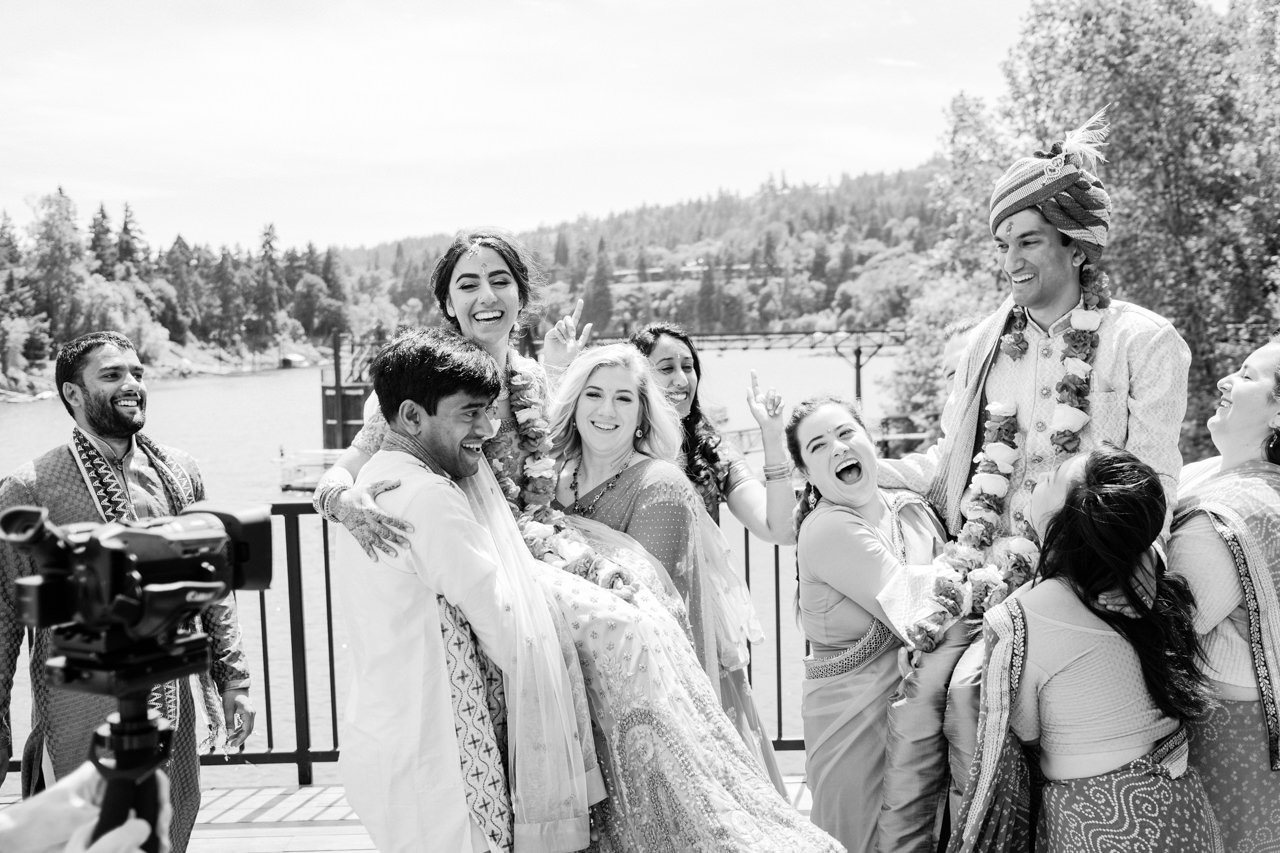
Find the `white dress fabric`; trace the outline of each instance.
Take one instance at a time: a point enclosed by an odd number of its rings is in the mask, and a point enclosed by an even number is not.
[[[504,671],[511,747],[515,850],[577,850],[587,845],[587,798],[596,799],[604,792],[585,766],[571,684],[548,608],[527,579],[514,578],[488,532],[478,523],[459,487],[405,452],[383,450],[366,463],[356,482],[399,479],[402,486],[377,497],[384,510],[415,523],[411,549],[371,562],[350,536],[341,536],[338,554],[348,569],[339,573],[340,607],[348,624],[353,656],[353,676],[344,717],[340,769],[349,800],[380,851],[485,851],[491,848],[471,816],[466,797],[437,599],[439,595],[463,612],[485,655]],[[562,680],[542,717],[536,702],[540,685],[530,683],[530,674]],[[529,628],[529,611],[541,611],[542,627]],[[530,734],[546,714],[553,718],[539,734]]]

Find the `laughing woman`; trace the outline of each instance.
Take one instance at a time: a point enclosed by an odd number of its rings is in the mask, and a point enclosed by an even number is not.
[[[1194,726],[1190,761],[1199,770],[1223,830],[1228,853],[1251,853],[1280,850],[1280,609],[1280,342],[1274,340],[1248,356],[1241,368],[1218,382],[1222,400],[1207,425],[1220,456],[1187,466],[1183,471],[1170,548],[1170,570],[1186,579],[1197,601],[1195,624],[1207,654],[1207,673],[1218,702],[1205,719]]]
[[[1165,572],[1155,544],[1164,524],[1166,502],[1158,474],[1130,453],[1105,444],[1088,454],[1070,458],[1035,488],[1030,514],[1043,543],[1037,580],[986,614],[986,656],[977,746],[960,814],[948,850],[1056,853],[1223,851],[1222,838],[1198,773],[1188,766],[1188,722],[1204,712],[1209,702],[1197,664],[1199,645],[1192,623],[1192,597],[1185,582]],[[1044,775],[1037,815],[1031,779]]]
[[[854,853],[874,851],[882,808],[890,697],[900,681],[897,652],[902,643],[876,597],[904,564],[930,564],[944,543],[944,532],[932,509],[912,491],[878,489],[876,451],[856,406],[840,398],[823,396],[806,400],[794,409],[785,431],[789,453],[808,482],[797,515],[798,602],[801,625],[813,651],[805,663],[802,709],[806,755],[806,776],[813,800],[811,819]]]

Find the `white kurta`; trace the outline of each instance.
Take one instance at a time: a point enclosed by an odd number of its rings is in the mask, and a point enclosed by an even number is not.
[[[490,847],[472,819],[466,802],[436,597],[441,594],[464,613],[487,656],[506,671],[514,658],[513,629],[498,576],[498,558],[489,533],[476,522],[463,491],[407,453],[383,450],[374,455],[357,476],[357,484],[399,479],[402,485],[375,498],[381,509],[414,525],[410,548],[372,562],[344,530],[339,536],[339,605],[347,624],[353,655],[353,674],[342,727],[340,769],[348,799],[382,853],[406,851],[487,851]]]

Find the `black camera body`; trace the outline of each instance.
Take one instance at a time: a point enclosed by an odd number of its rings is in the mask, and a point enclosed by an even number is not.
[[[133,522],[83,523],[59,527],[49,522],[46,508],[17,506],[0,514],[0,538],[33,555],[39,572],[17,580],[17,595],[23,623],[33,628],[51,628],[52,648],[47,670],[54,685],[87,692],[121,696],[170,679],[207,670],[211,660],[207,636],[193,627],[196,615],[234,589],[265,590],[271,582],[271,526],[268,506],[231,510],[201,501],[174,517]]]

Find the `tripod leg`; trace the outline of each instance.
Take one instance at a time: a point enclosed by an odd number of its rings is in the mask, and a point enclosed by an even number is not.
[[[136,817],[145,820],[152,829],[150,837],[142,849],[148,853],[158,853],[161,844],[156,832],[160,809],[158,785],[155,773],[150,773],[145,778],[135,782],[126,778],[112,778],[107,781],[106,790],[99,817],[92,836],[95,842],[108,832],[124,824],[130,818],[130,811]]]

